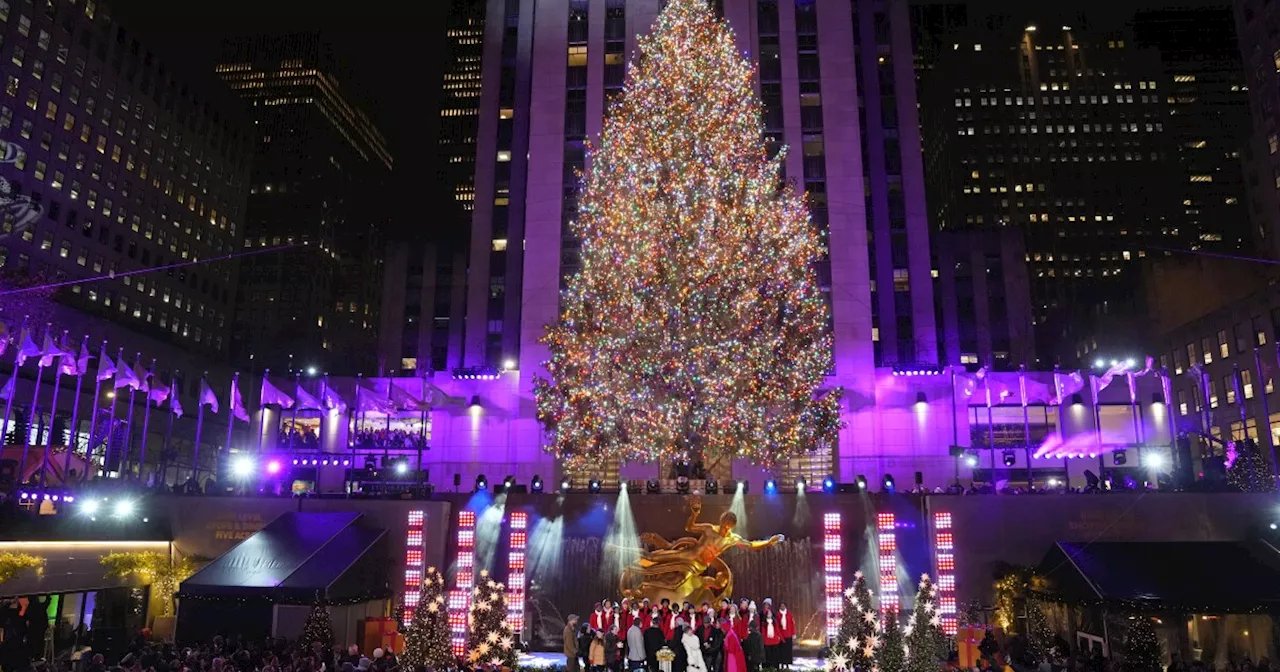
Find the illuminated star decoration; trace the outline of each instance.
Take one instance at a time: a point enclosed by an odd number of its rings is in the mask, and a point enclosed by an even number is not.
[[[842,654],[836,654],[829,659],[829,669],[837,671],[842,671],[848,668],[848,658]]]
[[[546,449],[571,466],[626,460],[644,462],[690,454],[745,459],[765,467],[834,443],[840,428],[839,390],[822,390],[833,362],[828,308],[816,268],[826,253],[826,240],[810,220],[805,198],[780,182],[781,153],[772,157],[765,141],[754,65],[740,54],[731,30],[713,16],[705,0],[671,0],[659,15],[652,33],[640,40],[640,56],[631,66],[623,94],[611,107],[597,148],[593,148],[569,233],[580,241],[579,268],[561,294],[561,312],[543,339],[550,353],[547,375],[534,381],[537,415],[551,439]]]

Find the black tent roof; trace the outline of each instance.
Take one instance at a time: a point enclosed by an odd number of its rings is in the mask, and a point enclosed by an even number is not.
[[[1084,544],[1058,542],[1046,555],[1036,572],[1048,582],[1043,592],[1050,598],[1072,603],[1100,603],[1154,610],[1170,609],[1202,613],[1246,613],[1280,607],[1280,551],[1264,542],[1099,542]]]
[[[319,593],[328,601],[355,601],[385,596],[388,584],[386,531],[366,525],[361,514],[349,512],[325,513],[286,512],[181,583],[180,597],[212,599],[259,598],[288,603],[311,603]]]

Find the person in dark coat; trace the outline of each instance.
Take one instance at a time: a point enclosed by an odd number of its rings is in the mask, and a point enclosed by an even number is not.
[[[605,648],[605,664],[608,669],[618,672],[621,659],[622,659],[622,642],[619,637],[617,624],[615,622],[604,636]]]
[[[760,672],[761,668],[765,661],[765,651],[764,642],[759,630],[759,623],[753,620],[748,623],[748,634],[743,644],[748,672]]]
[[[720,672],[724,639],[724,633],[717,624],[713,611],[708,611],[704,616],[704,625],[697,632],[702,644],[702,651],[708,672]]]
[[[589,670],[591,666],[589,659],[589,653],[591,644],[593,639],[593,635],[588,624],[584,623],[579,627],[578,642],[578,656],[581,662],[583,670]]]
[[[643,634],[646,658],[646,666],[650,672],[659,672],[659,663],[656,656],[658,651],[666,645],[666,640],[660,625],[660,620],[657,615],[657,610],[655,609],[655,614],[650,623],[649,627],[645,629]]]
[[[686,672],[687,664],[687,653],[681,641],[685,630],[685,620],[679,619],[674,629],[672,638],[665,644],[675,653],[675,658],[672,664],[672,672]]]

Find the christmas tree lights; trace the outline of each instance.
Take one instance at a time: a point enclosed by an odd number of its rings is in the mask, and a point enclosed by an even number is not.
[[[1124,642],[1123,669],[1127,672],[1158,672],[1163,669],[1163,659],[1162,648],[1155,631],[1148,617],[1136,617],[1132,622]]]
[[[318,594],[316,602],[304,625],[303,634],[303,641],[309,643],[318,643],[326,649],[332,646],[334,637],[332,621],[328,608],[323,603]]]
[[[450,642],[451,636],[444,593],[444,576],[434,567],[429,567],[423,575],[420,589],[414,601],[415,605],[405,633],[405,649],[401,658],[403,665],[411,672],[417,672],[425,667],[431,669],[438,670],[453,666],[456,662]]]
[[[945,635],[942,631],[942,617],[938,610],[936,602],[937,590],[929,576],[926,574],[921,576],[913,610],[904,629],[905,636],[904,647],[907,672],[937,672],[946,653]]]
[[[838,631],[831,640],[830,653],[827,658],[827,669],[837,672],[844,670],[870,671],[880,642],[878,612],[872,601],[870,589],[863,573],[859,571],[855,575],[854,583],[843,593],[843,611]]]
[[[493,580],[487,570],[481,570],[476,578],[476,584],[473,590],[470,617],[470,628],[465,655],[473,668],[488,666],[515,670],[518,656],[518,642],[509,622],[503,585]]]
[[[547,449],[570,465],[690,456],[747,458],[765,467],[834,442],[839,428],[839,390],[819,390],[832,367],[829,311],[814,270],[826,244],[809,219],[805,198],[779,182],[781,155],[770,157],[762,138],[761,103],[753,87],[754,67],[736,51],[732,32],[712,15],[704,0],[671,0],[658,18],[652,34],[643,38],[622,97],[610,110],[599,147],[591,155],[571,232],[581,240],[581,269],[562,294],[562,313],[543,338],[551,353],[547,377],[535,380],[538,417],[554,438]]]

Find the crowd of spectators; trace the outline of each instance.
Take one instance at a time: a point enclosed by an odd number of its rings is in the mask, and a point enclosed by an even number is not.
[[[201,672],[400,672],[402,666],[394,652],[379,648],[364,654],[355,644],[345,648],[324,646],[317,642],[309,646],[281,638],[264,641],[249,641],[238,638],[215,637],[207,644],[192,646],[178,646],[168,642],[151,641],[144,632],[119,653],[111,654],[96,651],[91,647],[83,647],[50,661],[24,656],[6,661],[5,672]]]
[[[408,431],[401,429],[379,429],[375,430],[361,429],[356,431],[355,440],[355,448],[360,449],[423,449],[428,448],[426,439],[420,431]]]

